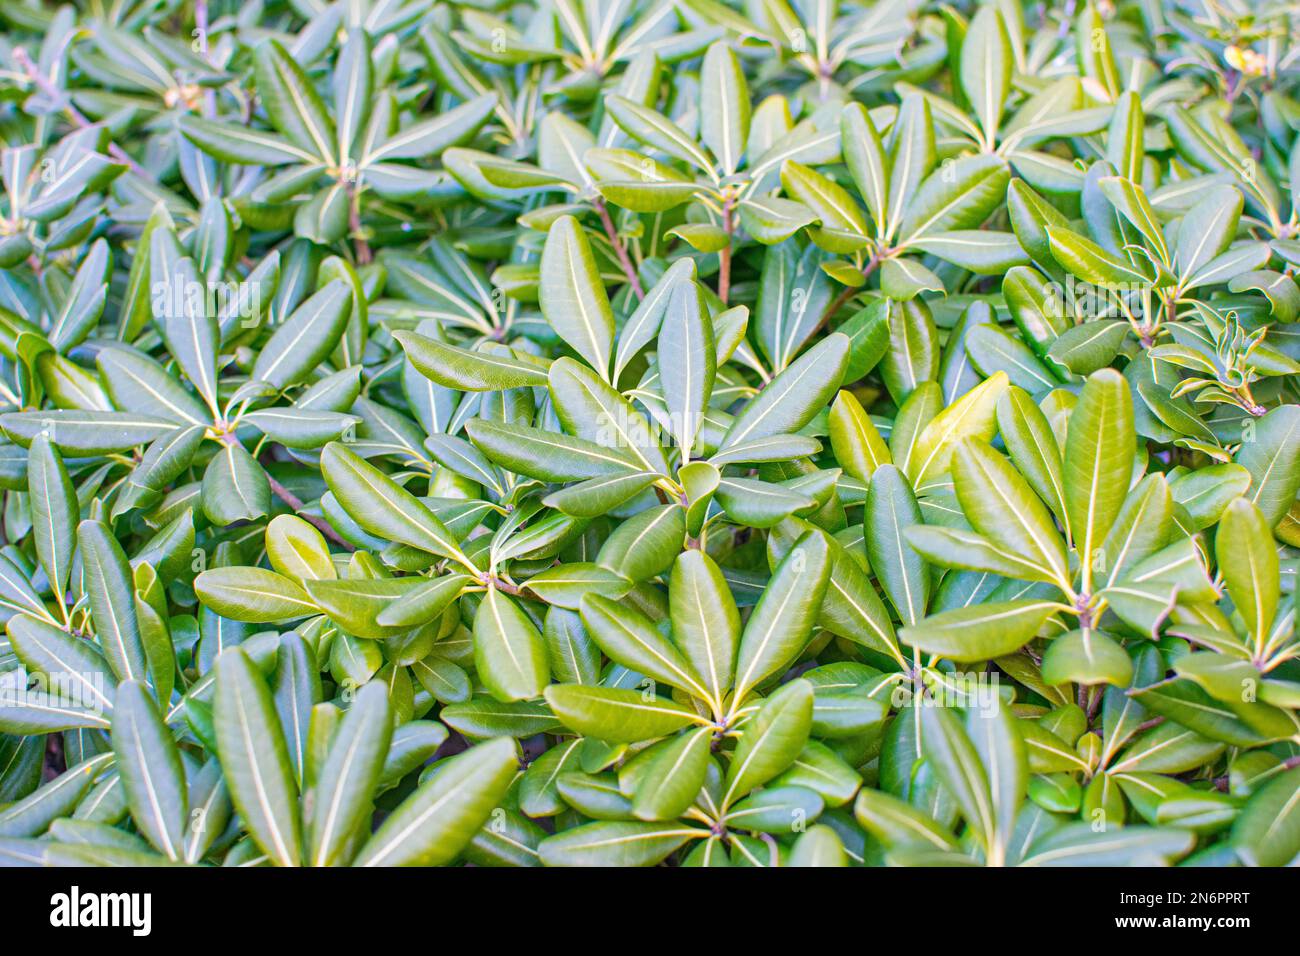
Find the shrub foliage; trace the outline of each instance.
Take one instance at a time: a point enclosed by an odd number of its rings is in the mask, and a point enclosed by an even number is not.
[[[10,864],[581,865],[1288,864],[1300,854],[1300,676],[1295,577],[1300,553],[1300,161],[1295,8],[1268,0],[929,4],[918,0],[604,0],[50,4],[11,0],[1,5],[0,482],[4,496],[0,572],[0,861]]]

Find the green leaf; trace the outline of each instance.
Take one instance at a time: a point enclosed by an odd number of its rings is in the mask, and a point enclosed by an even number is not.
[[[828,585],[830,569],[829,547],[822,537],[809,533],[800,538],[778,564],[743,630],[736,659],[735,700],[743,700],[750,690],[784,668],[802,652],[809,638]]]
[[[342,280],[334,280],[323,287],[304,302],[279,326],[260,352],[251,372],[252,379],[267,384],[277,391],[298,383],[333,352],[346,327],[351,311],[350,291]]]
[[[1293,768],[1277,776],[1253,794],[1233,825],[1230,840],[1238,855],[1250,865],[1265,866],[1284,866],[1291,862],[1300,851],[1300,805],[1295,798],[1300,789],[1300,768]]]
[[[550,675],[545,646],[540,633],[529,618],[516,603],[493,587],[489,587],[475,616],[473,633],[475,665],[482,683],[495,698],[506,702],[531,699],[539,696],[549,683]]]
[[[334,126],[324,105],[308,77],[277,40],[267,40],[254,49],[254,63],[259,97],[275,126],[295,143],[328,165],[338,162],[334,147],[337,139]]]
[[[931,174],[917,191],[906,212],[899,231],[906,245],[920,239],[978,228],[1002,202],[1010,177],[1004,160],[992,155],[982,154],[956,160]],[[996,70],[996,64],[990,64],[990,68]]]
[[[633,743],[670,734],[695,720],[695,712],[668,700],[640,691],[569,684],[548,686],[545,690],[546,701],[562,723],[576,733],[609,741]]]
[[[661,384],[669,414],[670,431],[682,452],[683,461],[689,461],[704,411],[712,393],[716,369],[712,324],[709,320],[701,290],[694,282],[682,281],[675,286],[664,313],[658,339],[657,351]]]
[[[1011,47],[1000,11],[993,5],[984,5],[971,20],[961,47],[960,70],[961,87],[979,119],[987,145],[991,146],[999,126],[1006,98],[1010,89],[1013,63]]]
[[[1064,269],[1086,282],[1103,287],[1129,283],[1150,284],[1146,274],[1132,266],[1127,260],[1120,259],[1086,237],[1061,226],[1048,225],[1045,229],[1050,247],[1051,254]]]
[[[149,669],[136,607],[134,577],[123,550],[107,525],[100,521],[86,520],[77,527],[84,578],[82,583],[88,598],[97,636],[113,672],[122,680],[144,681],[148,679]]]
[[[545,385],[547,381],[546,371],[531,363],[517,359],[503,350],[471,351],[440,342],[435,339],[409,331],[398,331],[394,335],[414,367],[426,377],[444,387],[469,391],[490,391],[529,386]]]
[[[444,112],[401,129],[386,139],[363,157],[364,164],[372,167],[376,163],[402,159],[416,159],[440,154],[446,149],[466,141],[481,127],[497,106],[499,98],[495,92],[487,92]]]
[[[675,123],[653,110],[618,95],[611,95],[605,98],[605,107],[613,121],[635,140],[694,166],[701,171],[712,172],[712,163],[700,146]]]
[[[47,433],[40,433],[33,440],[28,454],[27,485],[31,511],[30,516],[35,551],[59,605],[63,604],[75,547],[79,505],[62,457]]]
[[[834,333],[803,354],[800,358],[772,379],[765,388],[736,415],[722,440],[721,449],[779,434],[786,434],[798,431],[826,404],[839,387],[847,363],[849,340],[845,335]]]
[[[883,590],[905,625],[918,623],[925,615],[930,591],[930,573],[922,558],[905,539],[904,531],[911,526],[921,524],[922,516],[915,497],[907,480],[894,465],[882,465],[874,474],[868,490],[864,518],[866,529],[866,549],[869,562]]]
[[[986,660],[1012,653],[1033,638],[1046,621],[1062,607],[1056,602],[1027,599],[988,603],[934,614],[914,626],[905,627],[898,633],[902,642],[926,652],[962,662]]]
[[[704,785],[707,774],[712,731],[705,727],[672,737],[662,745],[637,785],[633,802],[633,813],[638,819],[650,821],[666,821],[675,819],[690,807]]]
[[[368,824],[373,807],[372,800],[391,743],[392,719],[387,692],[382,684],[371,683],[362,687],[331,739],[327,755],[316,780],[312,807],[307,824],[308,838],[307,859],[314,866],[343,865],[349,861],[351,842]]]
[[[1080,558],[1083,593],[1092,593],[1094,570],[1099,559],[1113,558],[1098,553],[1123,504],[1133,474],[1134,434],[1132,403],[1128,382],[1116,371],[1105,369],[1092,375],[1085,385],[1070,419],[1065,446],[1063,474],[1065,503]]]
[[[248,165],[277,166],[292,163],[319,163],[319,159],[312,150],[303,148],[288,140],[270,133],[231,123],[217,123],[191,115],[183,115],[178,122],[179,131],[191,142],[210,155],[225,162]]]
[[[585,366],[566,357],[553,362],[549,374],[549,386],[556,413],[568,432],[578,437],[614,449],[626,450],[645,470],[663,474],[668,474],[668,464],[654,432],[644,415],[635,409],[620,393]],[[708,337],[709,331],[705,330],[695,335]],[[688,306],[694,307],[688,296]]]
[[[456,560],[477,575],[478,571],[463,553],[446,527],[422,502],[392,479],[339,443],[333,442],[326,446],[321,456],[321,470],[331,491],[353,520],[365,531],[434,554]]]
[[[225,526],[241,520],[254,520],[267,515],[272,507],[271,490],[264,471],[248,451],[237,442],[225,443],[204,472],[202,491],[203,510],[208,519],[218,526]]]
[[[61,709],[71,710],[74,702],[101,713],[112,711],[115,692],[114,676],[107,662],[91,643],[74,637],[52,624],[26,614],[19,614],[10,618],[6,628],[10,649],[30,673],[45,675],[54,693],[52,702],[68,698]],[[28,701],[18,698],[12,702],[17,706],[27,701],[39,707],[40,696]]]
[[[203,604],[222,616],[233,620],[260,623],[291,620],[316,613],[316,605],[302,588],[291,579],[271,571],[254,567],[231,566],[204,571],[195,580],[194,589]]]
[[[841,390],[832,406],[830,413],[830,441],[836,458],[846,473],[863,481],[867,481],[880,465],[891,463],[889,451],[876,427],[852,393]]]
[[[811,728],[813,700],[812,686],[806,681],[796,680],[784,685],[761,704],[754,716],[742,726],[742,732],[723,785],[722,807],[732,807],[739,798],[768,782],[790,766],[803,748]]]
[[[205,288],[191,259],[184,258],[168,261],[167,256],[159,251],[162,237],[171,235],[160,230],[153,234],[154,248],[151,254],[157,266],[163,270],[163,278],[154,277],[155,286],[161,285],[161,292],[154,291],[155,311],[161,303],[161,327],[170,351],[187,379],[193,384],[215,418],[217,414],[216,364],[220,335],[216,319],[208,310]]]
[[[949,471],[953,450],[957,442],[966,437],[975,437],[987,441],[992,439],[997,428],[996,411],[1000,398],[1008,387],[1008,377],[1003,373],[997,372],[971,389],[930,420],[918,436],[908,463],[908,474],[917,490],[924,491],[929,485],[939,483],[938,479]]]
[[[726,42],[721,40],[710,45],[702,62],[700,80],[700,105],[702,138],[720,164],[723,173],[729,175],[736,172],[749,133],[751,100],[739,60]]]
[[[867,110],[859,103],[852,102],[846,105],[841,115],[840,126],[845,162],[875,224],[877,236],[883,236],[887,231],[886,213],[889,195],[890,166],[881,138]]]
[[[516,745],[512,739],[498,737],[476,746],[443,762],[417,789],[399,805],[361,849],[355,862],[356,866],[434,866],[449,863],[463,851],[503,797],[518,771]]]
[[[539,852],[544,865],[589,867],[604,866],[652,866],[660,862],[690,839],[705,836],[707,831],[674,823],[598,821],[564,831],[542,841]]]
[[[29,795],[0,810],[0,839],[8,840],[37,836],[45,832],[52,822],[71,813],[91,788],[97,778],[114,759],[113,754],[101,754],[79,764],[42,785]]]
[[[962,723],[950,709],[942,707],[921,707],[921,718],[926,764],[931,767],[944,788],[952,797],[971,830],[976,834],[992,863],[999,861],[1002,851],[1001,827],[1006,817],[1005,806],[999,814],[993,793],[994,781],[987,775],[980,753],[967,735]],[[1012,766],[997,769],[1015,778],[1012,787],[1023,790],[1025,770]],[[1018,793],[1001,794],[1004,804],[1011,804],[1011,815],[1015,813]],[[1006,756],[1005,748],[999,746],[997,750],[990,751],[990,756]],[[999,773],[995,783],[999,788],[1007,784],[1003,773]],[[991,720],[991,716],[982,716],[975,719]],[[1008,733],[1015,734],[1014,727]]]
[[[1071,373],[1079,375],[1088,375],[1110,364],[1118,353],[1130,330],[1127,322],[1115,320],[1100,320],[1073,327],[1058,336],[1049,349],[1046,356]]]
[[[673,640],[706,688],[706,698],[720,705],[732,683],[736,650],[740,642],[741,626],[735,601],[717,564],[704,552],[688,548],[675,559],[669,587],[670,613]]]
[[[584,232],[572,216],[562,216],[552,224],[542,253],[540,299],[543,313],[558,335],[608,382],[614,334],[614,319],[602,280]]]
[[[1185,855],[1195,843],[1195,835],[1185,830],[1131,826],[1115,831],[1097,832],[1088,823],[1074,823],[1060,828],[1035,841],[1020,866],[1092,866],[1141,865],[1150,866],[1165,865]]]
[[[1278,553],[1267,523],[1260,509],[1245,497],[1233,500],[1224,511],[1215,539],[1218,568],[1225,580],[1237,611],[1245,622],[1247,633],[1258,649],[1263,647],[1273,626],[1280,598],[1280,577]]]
[[[153,698],[144,685],[134,680],[124,680],[117,688],[112,724],[112,742],[132,817],[140,831],[154,847],[172,860],[181,859],[188,816],[188,807],[185,775],[180,754],[158,711]]]
[[[1133,665],[1120,643],[1108,633],[1085,627],[1053,639],[1043,655],[1041,669],[1043,678],[1048,684],[1058,685],[1070,682],[1083,685],[1110,684],[1119,687],[1128,687],[1133,675]]]
[[[538,428],[497,423],[483,419],[474,419],[467,425],[467,432],[474,443],[495,463],[510,471],[547,481],[560,482],[609,477],[624,477],[643,473],[630,452],[600,445],[594,442]]]
[[[272,861],[283,866],[298,866],[303,853],[297,789],[283,732],[265,681],[243,650],[234,647],[217,657],[214,722],[220,759],[232,799],[252,837]]]
[[[1276,528],[1300,491],[1300,460],[1295,453],[1296,442],[1300,439],[1300,406],[1282,405],[1269,412],[1254,424],[1253,440],[1244,442],[1236,455],[1236,462],[1251,474],[1249,499],[1258,506],[1269,526]]]
[[[1023,558],[1039,570],[1038,578],[1065,586],[1068,577],[1064,545],[1046,508],[1010,463],[979,438],[965,438],[956,446],[953,459],[953,473],[957,496],[966,517],[974,529],[1005,551]]]

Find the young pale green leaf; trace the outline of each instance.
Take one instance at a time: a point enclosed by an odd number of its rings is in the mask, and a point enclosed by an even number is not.
[[[830,442],[837,461],[847,474],[862,481],[869,481],[873,473],[882,465],[891,463],[890,452],[877,428],[854,395],[847,391],[840,391],[831,408],[829,419]]]
[[[791,765],[805,745],[811,728],[813,708],[813,687],[805,680],[795,680],[783,686],[760,705],[753,717],[742,726],[740,739],[727,772],[721,802],[724,808],[732,806],[737,800],[771,780]]]
[[[902,642],[926,652],[961,662],[986,660],[1012,653],[1033,638],[1046,621],[1063,606],[1055,602],[1029,599],[1011,601],[964,607],[932,615],[916,625],[903,628],[899,635]]]
[[[712,730],[704,727],[669,738],[661,747],[637,784],[632,807],[633,814],[639,819],[650,821],[666,821],[675,819],[689,808],[699,794],[707,776]]]
[[[1262,648],[1273,626],[1280,598],[1279,560],[1276,546],[1266,520],[1259,508],[1248,499],[1243,497],[1232,501],[1226,508],[1215,537],[1215,544],[1218,567],[1228,586],[1229,593],[1246,626],[1247,633],[1258,648]]]
[[[697,717],[693,711],[650,692],[569,684],[556,685],[545,688],[546,701],[562,723],[576,733],[616,743],[634,743],[667,735],[695,721]]]
[[[538,850],[545,866],[577,866],[582,867],[605,866],[653,866],[682,846],[688,839],[704,837],[708,831],[675,823],[598,821],[559,833],[544,840]]]
[[[1003,550],[1021,557],[1038,569],[1042,577],[1065,586],[1067,581],[1067,565],[1064,545],[1046,508],[1011,464],[984,441],[967,437],[956,446],[953,459],[953,472],[957,497],[964,513],[973,528]]]

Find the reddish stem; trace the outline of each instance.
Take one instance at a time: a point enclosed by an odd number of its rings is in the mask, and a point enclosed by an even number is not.
[[[728,237],[728,244],[719,252],[719,266],[718,295],[724,305],[728,302],[730,287],[730,278],[732,259],[731,238],[734,232],[731,200],[727,199],[723,206],[723,227]]]
[[[297,514],[315,527],[331,540],[347,551],[355,551],[355,547],[340,536],[325,519],[311,514],[299,514],[306,507],[304,502],[268,473],[267,475],[268,482],[273,493],[278,497]]]
[[[373,254],[367,240],[364,236],[360,215],[360,198],[355,185],[349,185],[349,227],[354,241],[357,261],[361,265],[370,264],[373,260]]]
[[[642,288],[635,268],[621,239],[618,234],[605,202],[601,198],[594,201],[595,208],[600,218],[606,235],[612,246],[626,278],[638,300],[644,299],[644,292]]]
[[[87,128],[95,125],[83,114],[78,110],[65,93],[53,84],[49,78],[40,72],[23,47],[14,49],[14,58],[40,90],[52,99],[61,103],[64,109],[75,125],[80,128]],[[149,179],[153,179],[128,153],[111,140],[106,147],[109,155],[126,165],[139,176]]]
[[[271,491],[295,512],[300,517],[307,521],[319,530],[328,538],[350,552],[356,548],[340,536],[324,518],[309,514],[300,514],[305,507],[305,503],[271,475],[266,469],[264,460],[262,464]],[[232,434],[226,432],[219,435],[219,441],[226,445],[233,446],[239,442]]]

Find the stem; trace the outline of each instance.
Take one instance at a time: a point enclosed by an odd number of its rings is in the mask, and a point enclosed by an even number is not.
[[[517,596],[523,594],[523,589],[495,575],[489,574],[484,574],[481,581],[485,585],[490,588],[494,588],[503,593],[510,595]]]
[[[355,547],[340,536],[325,519],[311,514],[300,514],[298,515],[318,529],[324,535],[347,551],[354,551]],[[267,472],[267,479],[273,493],[278,497],[296,513],[300,513],[305,506],[304,502],[290,491]]]
[[[724,305],[728,302],[730,287],[732,256],[731,241],[735,227],[732,214],[732,199],[729,194],[723,203],[723,227],[728,237],[728,243],[719,253],[719,266],[718,295]]]
[[[277,480],[265,468],[265,461],[263,469],[272,492],[294,511],[297,515],[310,523],[330,539],[348,551],[354,551],[355,547],[341,537],[325,519],[311,514],[299,514],[305,507],[305,503]],[[217,437],[222,444],[233,446],[238,442],[232,434],[225,432]]]
[[[359,265],[366,265],[371,263],[373,259],[373,254],[367,240],[364,236],[360,215],[360,195],[354,184],[349,184],[349,228],[354,241],[357,261]]]
[[[52,83],[50,79],[40,72],[23,47],[18,47],[13,52],[14,59],[24,70],[35,85],[50,98],[60,103],[77,128],[87,128],[95,125],[83,114],[78,110],[65,93]],[[108,141],[107,148],[109,155],[126,165],[141,178],[153,179],[135,160],[113,141]]]
[[[638,300],[644,299],[645,294],[642,288],[635,268],[621,239],[618,234],[606,205],[603,199],[596,199],[593,204],[601,220],[605,233],[611,244],[624,273]]]

